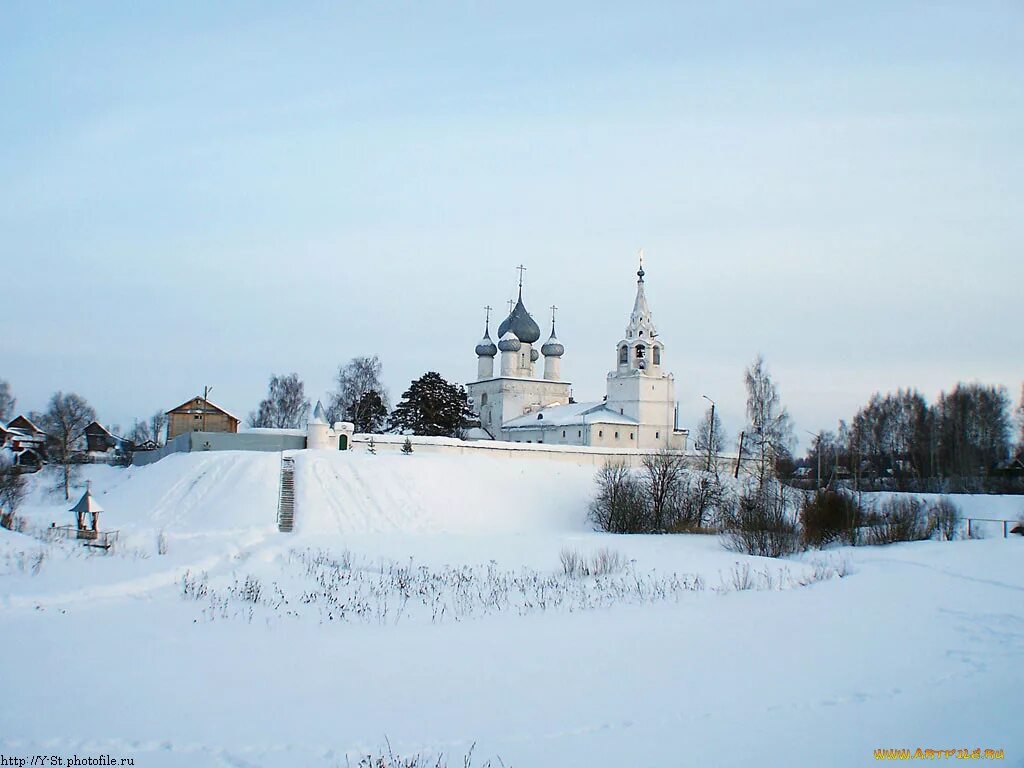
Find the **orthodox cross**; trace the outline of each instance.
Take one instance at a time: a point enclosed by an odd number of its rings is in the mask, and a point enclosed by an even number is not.
[[[552,325],[554,328],[555,320],[555,314],[557,309],[557,305],[551,305],[550,310],[551,308],[552,318]]]
[[[519,272],[519,284],[520,294],[522,289],[523,281],[523,274],[526,270],[524,265],[521,264],[516,268]]]
[[[492,308],[488,305],[484,307],[485,311],[485,333],[489,328],[489,318]]]

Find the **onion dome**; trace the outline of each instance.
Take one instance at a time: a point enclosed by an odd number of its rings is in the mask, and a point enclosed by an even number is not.
[[[503,338],[507,331],[511,331],[523,343],[533,343],[540,339],[540,328],[526,309],[520,292],[518,301],[511,313],[500,325],[498,331],[499,337]]]
[[[530,356],[531,362],[537,362],[540,356],[539,352],[535,349],[531,349]]]
[[[507,331],[502,335],[497,348],[502,352],[515,352],[519,351],[522,345],[520,339],[511,331]]]
[[[486,331],[483,337],[476,347],[475,352],[478,357],[494,357],[497,353],[498,349],[489,335],[489,331]]]
[[[544,344],[541,349],[542,354],[546,357],[560,357],[564,355],[564,347],[557,338],[555,332],[554,324],[552,324],[552,329],[550,337]]]

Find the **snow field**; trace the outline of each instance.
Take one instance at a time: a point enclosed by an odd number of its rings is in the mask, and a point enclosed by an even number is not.
[[[1024,548],[1020,540],[933,542],[832,550],[777,561],[726,552],[716,536],[611,536],[592,532],[585,521],[594,468],[480,457],[404,456],[297,452],[296,533],[279,535],[275,526],[279,454],[181,454],[140,469],[86,468],[105,513],[101,527],[122,530],[122,545],[113,556],[90,553],[73,542],[51,542],[0,530],[0,628],[9,648],[0,658],[0,754],[131,754],[140,766],[341,766],[390,742],[397,754],[446,752],[457,765],[475,741],[476,764],[498,756],[509,766],[765,765],[868,765],[876,747],[1005,748],[1009,766],[1024,764],[1019,716],[1024,675]],[[589,558],[605,547],[621,555],[621,569],[601,577],[565,578],[559,556],[566,547]],[[69,505],[36,487],[23,514],[37,531],[70,521]],[[964,514],[1015,518],[1019,501],[1008,497],[959,497]],[[188,578],[208,589],[200,598],[185,594]],[[160,531],[168,537],[167,555],[155,554]]]

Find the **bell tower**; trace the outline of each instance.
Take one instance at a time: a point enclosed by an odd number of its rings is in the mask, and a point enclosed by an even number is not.
[[[674,376],[663,372],[665,348],[658,335],[645,292],[645,271],[643,265],[643,250],[639,254],[639,264],[636,296],[624,337],[616,346],[616,366],[608,375],[606,406],[611,410],[636,420],[639,424],[638,445],[650,447],[669,447],[674,417]]]

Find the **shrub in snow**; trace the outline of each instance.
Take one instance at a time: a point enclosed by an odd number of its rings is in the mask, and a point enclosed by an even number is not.
[[[167,554],[168,548],[168,544],[167,537],[164,531],[160,531],[157,538],[157,549],[158,555],[163,555]]]
[[[565,575],[571,578],[594,576],[605,576],[619,573],[624,569],[625,565],[624,557],[618,552],[605,547],[597,550],[589,561],[576,550],[565,548],[560,551],[560,561]]]
[[[800,538],[797,526],[788,513],[786,501],[781,488],[777,494],[770,483],[761,487],[748,490],[740,497],[735,510],[725,523],[726,531],[725,545],[734,551],[765,557],[781,557],[800,551]]]
[[[654,531],[653,521],[643,484],[635,476],[624,462],[609,462],[601,467],[597,474],[596,481],[599,492],[590,507],[590,518],[600,530],[613,533],[645,533]]]
[[[395,755],[388,741],[386,753],[378,755],[368,755],[361,757],[355,768],[448,768],[449,764],[446,757],[442,754],[435,756],[420,754],[409,756],[399,756]],[[472,768],[474,745],[459,763],[464,768]],[[491,761],[487,761],[480,768],[491,768]],[[346,766],[351,767],[351,763],[346,757]],[[499,757],[499,764],[504,766]]]
[[[863,512],[855,497],[850,494],[826,490],[821,490],[804,498],[800,511],[800,520],[802,532],[802,539],[805,546],[820,548],[835,542],[852,545],[856,543],[856,533],[859,526],[863,524]]]
[[[27,483],[19,468],[15,465],[9,451],[0,449],[0,525],[9,529],[14,530],[15,513],[23,500],[27,492]],[[7,520],[6,524],[3,520]]]
[[[560,559],[564,574],[569,577],[574,577],[580,574],[582,559],[578,551],[567,548],[563,548],[560,553]]]
[[[924,540],[930,538],[931,532],[927,515],[926,505],[919,498],[912,496],[897,496],[889,499],[883,503],[873,525],[869,526],[867,539],[869,544],[880,545],[903,542]]]
[[[411,455],[414,451],[413,446],[409,437],[407,436],[404,441],[401,450],[402,453],[406,455]]]
[[[680,533],[706,533],[715,532],[734,510],[736,501],[733,493],[715,473],[700,471],[685,473],[680,482],[677,496],[667,528],[667,532]]]
[[[928,514],[928,526],[931,532],[937,534],[941,540],[952,541],[955,537],[960,524],[961,515],[959,509],[950,499],[943,497],[929,507]]]

